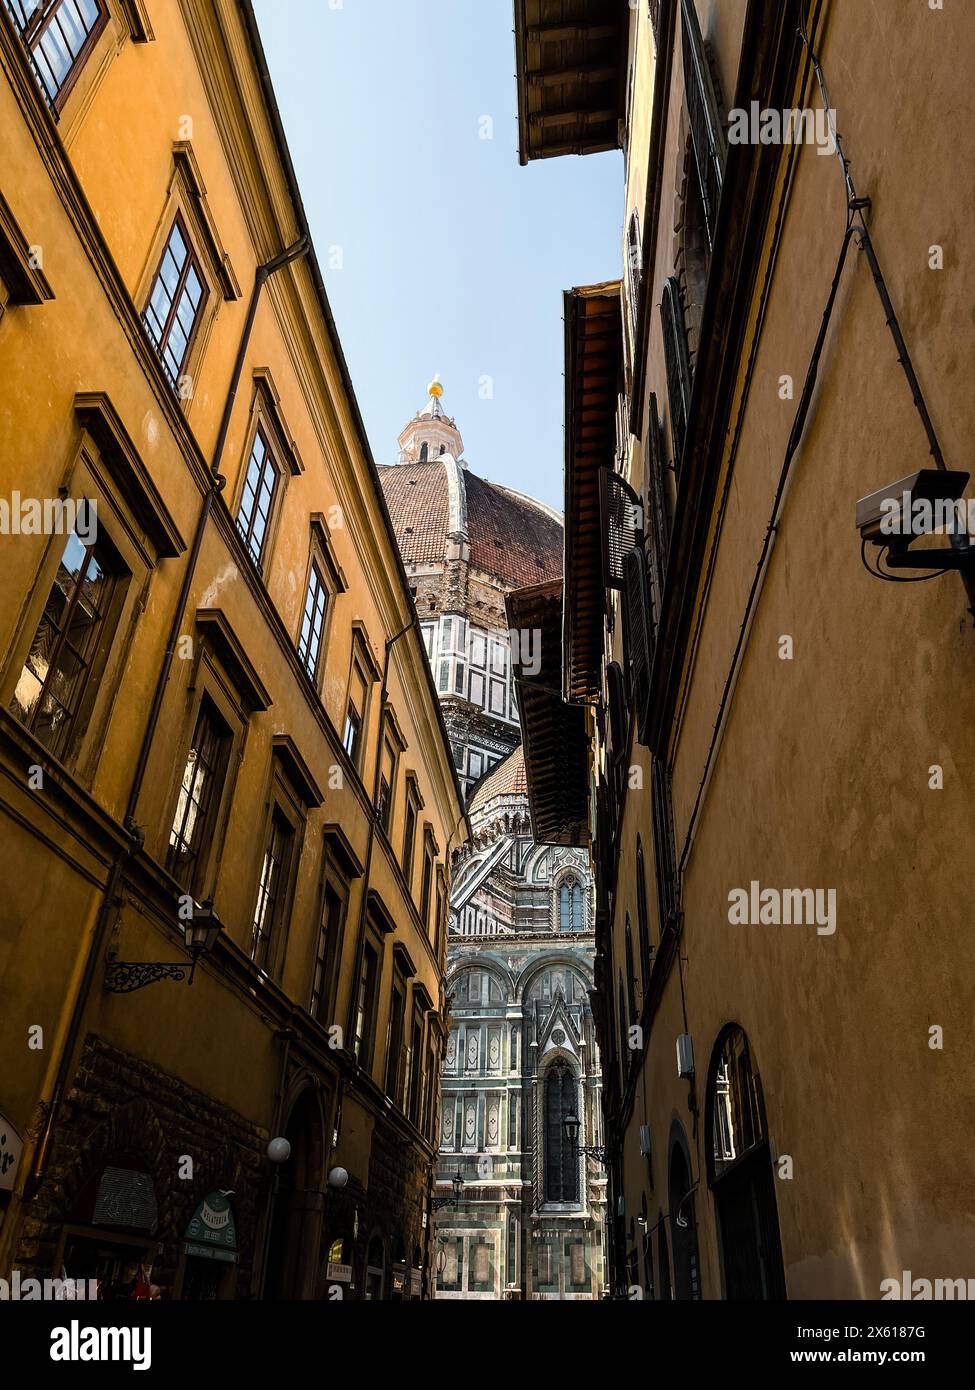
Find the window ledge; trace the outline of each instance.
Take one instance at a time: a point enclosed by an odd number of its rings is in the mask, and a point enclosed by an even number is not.
[[[2,193],[0,193],[0,274],[9,292],[8,305],[38,305],[55,297],[50,285],[40,268],[32,264],[31,248]]]
[[[76,394],[74,404],[79,423],[91,436],[114,481],[152,542],[159,556],[173,558],[182,554],[187,547],[149,472],[124,426],[110,398],[106,393],[89,392]]]

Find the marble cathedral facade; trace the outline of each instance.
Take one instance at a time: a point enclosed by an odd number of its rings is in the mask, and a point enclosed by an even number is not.
[[[585,850],[534,843],[508,647],[505,594],[559,576],[562,568],[562,521],[543,505],[470,472],[455,422],[443,412],[440,384],[435,378],[426,404],[400,435],[400,463],[379,471],[408,573],[461,780],[467,792],[474,841],[454,861],[448,936],[449,1032],[442,1080],[436,1297],[448,1299],[595,1299],[603,1290],[605,1177],[600,1159],[583,1151],[602,1144],[601,1077],[590,1000],[594,938],[592,879]],[[574,1115],[581,1122],[578,1143],[572,1143],[564,1121]],[[457,1174],[462,1182],[459,1203],[451,1199]]]

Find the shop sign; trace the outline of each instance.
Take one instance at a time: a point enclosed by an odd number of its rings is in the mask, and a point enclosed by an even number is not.
[[[352,1265],[335,1262],[329,1262],[327,1266],[327,1277],[329,1281],[336,1282],[351,1282],[352,1276]]]
[[[238,1258],[236,1228],[232,1206],[228,1197],[222,1191],[216,1190],[207,1195],[198,1206],[184,1233],[184,1249],[186,1254],[202,1258],[207,1258],[236,1263]]]
[[[412,1297],[419,1298],[422,1296],[422,1271],[417,1269],[412,1269],[410,1276],[410,1292]]]

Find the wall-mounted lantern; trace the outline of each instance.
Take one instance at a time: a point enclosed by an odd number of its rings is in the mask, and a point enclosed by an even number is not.
[[[185,979],[187,971],[185,962],[125,962],[116,960],[110,956],[106,966],[105,989],[113,993],[126,993],[135,991],[158,981],[169,979],[179,981]],[[194,904],[193,914],[182,924],[184,942],[190,957],[190,964],[188,984],[192,985],[198,959],[211,951],[222,929],[222,924],[214,912],[212,899],[200,904]]]

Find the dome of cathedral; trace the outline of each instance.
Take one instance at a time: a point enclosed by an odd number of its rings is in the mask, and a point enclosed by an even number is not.
[[[501,589],[518,588],[562,577],[563,563],[563,530],[561,518],[548,507],[513,489],[493,483],[470,471],[462,458],[463,442],[454,420],[445,414],[441,401],[444,389],[437,373],[427,387],[428,404],[411,419],[400,436],[401,455],[399,463],[378,469],[403,561],[408,566],[436,565],[445,561],[449,543],[464,545],[470,566],[498,581]]]
[[[470,550],[470,565],[500,580],[505,587],[521,587],[561,577],[563,564],[563,529],[557,515],[543,505],[509,488],[487,481],[459,465],[452,455],[444,454],[425,462],[415,462],[379,467],[381,481],[404,563],[408,565],[435,563],[445,558],[448,537],[464,534]]]
[[[527,799],[527,783],[523,747],[520,743],[506,757],[485,774],[472,790],[468,804],[470,816],[475,817],[478,811],[499,797],[518,797]]]

